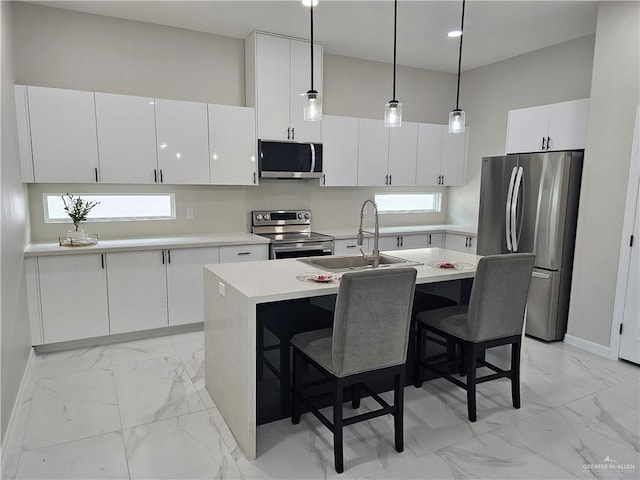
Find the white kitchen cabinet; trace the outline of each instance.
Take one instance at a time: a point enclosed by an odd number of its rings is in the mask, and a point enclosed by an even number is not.
[[[429,244],[429,234],[433,242],[434,234],[418,233],[420,234],[406,234],[390,236],[381,236],[379,239],[379,250],[383,251],[386,250],[396,250],[420,248],[426,248],[430,246],[438,246]],[[373,245],[373,240],[371,240],[371,245]]]
[[[49,343],[109,335],[109,313],[107,299],[107,278],[104,266],[104,254],[84,254],[80,255],[51,256],[38,258],[37,264],[44,343]]]
[[[98,157],[94,93],[81,91],[29,86],[27,90],[32,153],[34,174],[34,181],[41,183],[45,182],[56,183],[66,182],[81,183],[94,183],[98,181],[99,162]]]
[[[445,243],[445,234],[441,233],[428,233],[427,235],[426,233],[427,241],[427,247],[444,247]]]
[[[338,239],[334,240],[334,255],[357,255],[361,253],[360,248],[366,253],[369,253],[371,248],[373,244],[373,240],[368,237],[363,238],[363,245],[358,247],[357,243],[357,239],[355,236],[354,238],[342,239]]]
[[[451,186],[464,185],[466,180],[466,149],[469,132],[469,127],[466,127],[465,132],[460,134],[449,134],[447,125],[429,124],[419,124],[418,129],[417,163],[416,174],[416,185],[429,186]]]
[[[446,235],[445,244],[445,248],[448,249],[467,253],[476,254],[476,241],[477,237],[475,236],[451,233],[447,232]]]
[[[202,247],[200,248],[172,249],[166,251],[168,306],[168,322],[170,326],[200,322],[204,322],[204,302],[203,265],[219,263],[219,247]]]
[[[251,245],[227,245],[219,247],[220,251],[220,263],[245,262],[251,261],[268,260],[268,244],[253,244]]]
[[[321,182],[323,186],[356,186],[358,181],[358,159],[359,137],[359,118],[324,115],[322,131],[323,137],[323,178]]]
[[[257,185],[256,139],[255,120],[255,112],[254,108],[210,104],[208,108],[209,122],[210,166],[211,183],[222,185]]]
[[[156,115],[156,122],[158,161],[157,181],[161,183],[174,184],[210,184],[208,108],[206,103],[171,100],[157,99],[155,107]]]
[[[167,300],[166,253],[163,249],[147,251],[123,252],[108,253],[106,257],[108,276],[107,286],[108,290],[110,326],[110,333],[114,334],[144,330],[168,326]]]
[[[412,186],[416,184],[416,169],[417,147],[418,124],[411,122],[403,122],[401,128],[389,128],[388,172],[389,176],[388,185],[399,186]]]
[[[23,182],[34,182],[33,162],[31,148],[31,139],[28,110],[27,87],[23,85],[14,85],[14,90],[16,106],[16,114],[19,154],[20,159],[21,177]]]
[[[508,114],[506,153],[518,153],[560,150],[579,149],[585,148],[586,142],[586,135],[589,107],[589,99],[576,100],[527,108],[510,110]]]
[[[359,124],[358,179],[358,186],[373,186],[388,185],[389,132],[390,129],[385,127],[382,120],[367,119],[361,118]]]
[[[96,92],[95,96],[98,139],[98,148],[100,161],[99,180],[103,183],[128,183],[145,184],[154,183],[157,176],[157,163],[155,117],[155,102],[154,98],[102,93]]]
[[[321,142],[322,122],[304,122],[303,117],[304,94],[310,89],[310,50],[308,42],[274,35],[254,32],[245,40],[246,104],[256,108],[258,138],[268,140],[286,140],[302,142]],[[314,87],[322,96],[322,44],[314,44]]]

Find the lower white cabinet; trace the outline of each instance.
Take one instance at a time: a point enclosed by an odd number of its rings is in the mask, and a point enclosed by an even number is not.
[[[421,233],[417,234],[407,234],[391,236],[384,236],[379,238],[379,250],[396,250],[422,248],[434,247],[438,247],[443,245],[442,233]]]
[[[115,334],[157,328],[168,326],[166,267],[166,254],[164,250],[155,250],[151,251],[121,252],[107,253],[107,282],[109,303],[110,333]]]
[[[167,267],[166,271],[168,300],[168,322],[170,326],[200,322],[204,322],[204,289],[203,280],[204,276],[203,265],[210,264],[217,264],[219,260],[219,247],[202,247],[200,248],[174,249],[166,251]]]
[[[339,239],[334,240],[334,255],[355,255],[360,254],[360,247],[365,253],[369,252],[374,242],[368,238],[363,238],[363,245],[358,247],[357,242],[357,238],[353,237],[355,238]]]
[[[476,237],[467,235],[459,234],[447,233],[446,235],[445,248],[466,253],[476,254]]]
[[[39,257],[37,263],[38,269],[43,338],[44,344],[83,338],[109,335],[109,315],[107,295],[107,279],[103,255],[99,254],[74,255]]]
[[[258,244],[256,245],[232,245],[219,247],[220,263],[245,262],[251,261],[268,260],[268,244]]]

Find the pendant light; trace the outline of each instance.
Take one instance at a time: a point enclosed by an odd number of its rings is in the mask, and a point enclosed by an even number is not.
[[[459,51],[458,68],[457,82],[456,105],[455,109],[451,111],[449,115],[448,132],[451,133],[465,133],[465,112],[459,108],[460,82],[461,64],[464,29],[465,0],[462,1],[462,15],[461,19]]]
[[[318,92],[314,88],[314,54],[313,31],[313,12],[314,4],[317,4],[317,1],[303,0],[303,4],[310,7],[310,46],[311,76],[311,88],[306,94],[306,99],[304,106],[303,117],[305,121],[320,121],[322,118],[322,107],[321,98]]]
[[[384,123],[385,127],[400,127],[402,122],[402,104],[396,100],[396,51],[397,29],[397,0],[394,0],[394,36],[393,59],[393,98],[385,106]]]

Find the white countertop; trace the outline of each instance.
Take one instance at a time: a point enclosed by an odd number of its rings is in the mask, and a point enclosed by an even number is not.
[[[78,247],[64,247],[55,242],[36,242],[28,245],[24,253],[25,257],[55,255],[98,253],[121,251],[133,251],[153,249],[205,247],[212,246],[256,244],[268,244],[270,239],[249,233],[222,233],[218,234],[197,234],[185,236],[131,238],[99,240],[97,245]]]
[[[337,292],[339,284],[310,283],[296,279],[299,274],[325,271],[296,259],[267,260],[238,264],[225,264],[205,265],[207,269],[241,294],[257,303],[332,294]],[[473,277],[479,256],[438,248],[417,249],[388,252],[389,255],[412,261],[422,262],[424,264],[416,266],[418,284],[460,279]],[[429,267],[427,263],[435,261],[456,261],[471,264],[474,268],[460,270]]]
[[[381,236],[385,236],[417,233],[453,233],[465,235],[477,236],[477,227],[465,226],[450,224],[441,224],[439,225],[424,225],[402,226],[390,226],[380,227],[379,231]],[[356,226],[353,228],[313,228],[317,232],[333,236],[337,240],[343,239],[356,238],[358,227]],[[364,231],[367,236],[373,235],[373,227],[367,226]]]

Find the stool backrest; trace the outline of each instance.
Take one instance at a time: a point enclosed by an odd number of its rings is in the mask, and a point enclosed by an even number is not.
[[[413,268],[401,267],[368,270],[343,274],[337,296],[332,341],[332,360],[334,372],[341,376],[373,370],[401,364],[406,362],[409,330],[417,271]]]
[[[516,253],[514,254],[492,255],[481,258],[477,267],[470,298],[468,314],[469,331],[472,341],[478,342],[495,338],[517,335],[522,333],[527,296],[535,257],[533,253]]]

